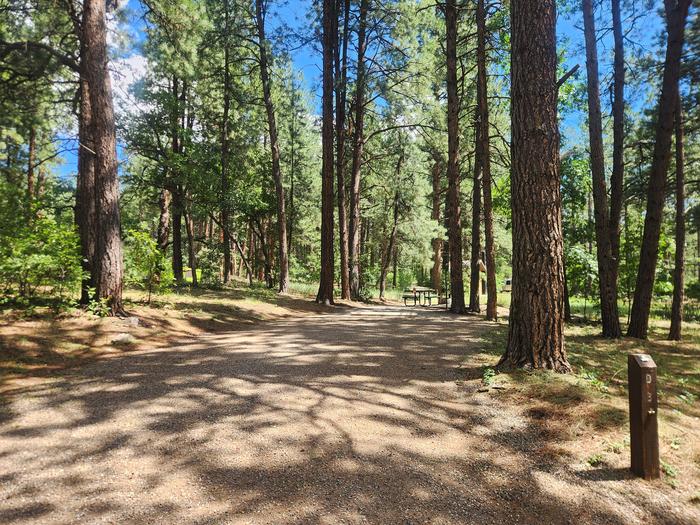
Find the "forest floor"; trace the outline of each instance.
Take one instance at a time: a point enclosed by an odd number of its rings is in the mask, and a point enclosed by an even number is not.
[[[508,327],[475,317],[454,317],[437,308],[407,308],[395,305],[318,307],[302,296],[284,297],[234,290],[162,297],[151,307],[132,302],[127,309],[142,321],[95,319],[80,313],[26,318],[5,312],[0,319],[3,385],[0,407],[0,523],[232,523],[311,524],[362,523],[379,524],[560,524],[700,523],[700,325],[688,325],[688,343],[605,341],[595,338],[596,327],[574,325],[567,328],[567,346],[576,374],[493,373]],[[664,473],[660,481],[644,482],[629,475],[625,388],[626,352],[649,351],[659,366],[661,455]]]

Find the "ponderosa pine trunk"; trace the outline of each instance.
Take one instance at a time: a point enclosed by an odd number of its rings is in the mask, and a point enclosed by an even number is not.
[[[96,246],[94,264],[96,298],[107,301],[111,315],[123,314],[122,294],[123,280],[123,263],[120,233],[119,186],[116,144],[116,132],[110,75],[108,65],[106,14],[106,0],[85,0],[83,4],[83,37],[86,43],[84,47],[87,77],[92,109],[93,136],[95,148],[95,194],[97,214]]]
[[[507,366],[550,369],[560,372],[569,372],[571,368],[566,357],[563,334],[564,284],[563,241],[559,165],[559,136],[557,112],[556,0],[511,0],[511,122],[512,136],[511,159],[511,192],[513,255],[512,295],[507,346],[498,366]]]
[[[190,211],[186,209],[184,215],[188,245],[188,262],[192,276],[192,287],[198,287],[196,253],[195,244],[194,226]]]
[[[470,272],[469,295],[469,311],[476,313],[480,313],[480,280],[481,266],[480,262],[481,248],[481,170],[479,152],[477,151],[475,158],[473,174],[472,203],[471,241]],[[480,127],[479,116],[477,115],[475,122],[476,151],[480,149],[479,143]]]
[[[596,242],[596,250],[599,278],[599,293],[603,336],[609,338],[619,338],[621,334],[617,301],[617,291],[613,261],[604,160],[602,122],[599,87],[599,77],[596,33],[592,0],[582,0],[586,53],[589,143],[593,193]]]
[[[360,300],[360,236],[361,232],[360,217],[360,204],[361,170],[364,141],[364,119],[365,107],[366,73],[365,57],[366,47],[366,29],[369,1],[361,0],[358,27],[357,52],[357,73],[355,87],[354,109],[355,109],[352,163],[350,189],[349,251],[350,291],[352,300]]]
[[[442,197],[441,184],[441,177],[443,166],[442,160],[437,152],[433,155],[434,161],[432,171],[432,210],[431,217],[436,223],[440,224],[441,220],[441,209]],[[431,271],[431,286],[440,294],[442,291],[442,259],[443,239],[440,235],[432,240],[433,256],[433,263]]]
[[[611,0],[614,42],[614,69],[612,114],[613,118],[613,150],[612,171],[610,179],[610,224],[609,229],[612,258],[611,270],[613,281],[617,286],[620,262],[621,214],[623,205],[624,157],[624,113],[625,103],[624,98],[625,76],[624,51],[624,38],[622,28],[620,8],[620,0]]]
[[[93,269],[95,250],[96,223],[97,219],[95,197],[95,173],[94,169],[95,155],[95,148],[92,127],[92,113],[88,82],[86,73],[87,63],[85,59],[85,39],[81,37],[81,58],[80,84],[79,133],[78,171],[76,187],[75,210],[75,217],[80,240],[81,252],[81,263],[84,276],[81,283],[81,293],[80,304],[86,305],[93,299],[91,291],[94,287],[94,274]]]
[[[459,167],[459,122],[460,102],[458,94],[457,73],[457,21],[458,17],[456,0],[447,0],[445,6],[446,40],[447,125],[448,129],[448,160],[447,169],[448,187],[449,221],[448,235],[450,255],[450,262],[451,312],[461,314],[466,312],[464,294],[462,252],[462,238]]]
[[[340,13],[340,5],[343,5],[343,29],[340,35],[337,27],[335,31],[336,39],[334,46],[335,77],[336,131],[336,167],[338,210],[338,219],[341,283],[341,299],[350,299],[349,250],[348,225],[348,217],[345,174],[345,145],[346,131],[345,127],[347,90],[347,56],[349,29],[350,7],[350,0],[338,0],[336,12]],[[342,44],[337,43],[339,37]]]
[[[157,230],[157,242],[158,248],[162,254],[166,252],[169,243],[170,229],[170,214],[171,194],[169,190],[165,188],[162,188],[159,197],[159,218]]]
[[[666,193],[667,172],[670,162],[670,153],[676,107],[685,25],[691,0],[665,0],[665,8],[668,39],[655,135],[655,143],[650,173],[642,244],[629,327],[627,336],[646,339],[658,254],[660,232]]]
[[[682,101],[679,91],[675,122],[675,160],[676,168],[675,205],[675,243],[676,247],[673,280],[674,285],[669,340],[681,340],[682,336],[683,307],[684,297],[684,278],[685,262],[684,258],[685,238],[685,188],[684,165],[685,161],[684,150],[684,129],[682,105]]]
[[[263,0],[256,0],[255,4],[258,38],[260,73],[263,90],[263,97],[266,110],[272,160],[272,170],[277,202],[277,219],[278,235],[277,244],[278,248],[279,284],[278,291],[283,294],[289,291],[289,262],[287,236],[287,224],[285,194],[281,170],[280,155],[280,149],[274,104],[271,92],[271,82],[269,72],[266,36],[265,31],[265,14],[263,6]]]
[[[183,206],[181,190],[178,186],[174,186],[172,193],[173,198],[171,203],[172,209],[172,267],[174,279],[179,284],[184,283],[182,242],[182,224]]]
[[[329,305],[334,303],[334,162],[334,130],[333,113],[334,70],[333,58],[334,38],[335,0],[323,0],[323,75],[322,114],[322,163],[321,244],[320,279],[319,288],[316,299],[318,303]]]
[[[228,283],[230,279],[232,261],[231,246],[231,227],[229,197],[229,152],[230,148],[229,137],[229,122],[231,99],[230,53],[229,44],[230,33],[229,28],[230,19],[229,10],[229,0],[224,0],[224,33],[225,31],[223,50],[224,54],[223,73],[223,112],[221,126],[221,157],[220,210],[222,234],[223,261],[223,282]]]
[[[487,14],[485,0],[478,0],[477,7],[477,94],[480,125],[480,133],[478,150],[481,164],[483,195],[483,207],[485,242],[485,262],[487,278],[487,296],[486,319],[495,321],[497,317],[497,289],[495,259],[495,245],[493,227],[492,183],[490,157],[490,121],[489,116],[486,35]]]

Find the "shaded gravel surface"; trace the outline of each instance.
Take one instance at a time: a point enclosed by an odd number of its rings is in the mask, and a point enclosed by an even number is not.
[[[477,392],[478,381],[464,382],[463,356],[479,349],[481,336],[490,326],[475,318],[454,318],[440,311],[414,308],[375,307],[342,309],[336,313],[263,323],[243,331],[205,337],[178,347],[130,353],[90,364],[61,378],[28,387],[0,411],[0,523],[355,524],[552,524],[700,523],[692,508],[678,508],[643,482],[629,479],[625,471],[590,470],[586,466],[536,462],[538,448],[545,445],[517,407],[502,407],[490,394]]]

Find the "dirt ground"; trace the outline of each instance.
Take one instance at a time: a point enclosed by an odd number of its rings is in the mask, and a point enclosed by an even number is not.
[[[16,383],[0,414],[0,523],[373,524],[570,524],[700,523],[700,510],[663,481],[649,483],[629,477],[625,457],[593,466],[584,459],[589,440],[584,434],[567,443],[532,406],[519,406],[507,391],[484,387],[482,357],[494,326],[476,318],[455,318],[440,310],[388,306],[341,308],[322,315],[309,312],[284,319],[256,322],[232,332],[200,336],[183,344],[117,353],[72,369],[61,375]],[[557,414],[570,427],[565,413]]]

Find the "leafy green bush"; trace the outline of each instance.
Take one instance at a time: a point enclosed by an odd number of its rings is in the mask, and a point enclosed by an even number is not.
[[[201,274],[201,284],[205,286],[214,287],[219,287],[221,284],[221,274],[222,254],[219,249],[208,247],[203,247],[199,252],[197,256],[197,260]]]
[[[81,266],[79,250],[79,239],[77,233],[72,225],[57,223],[53,217],[40,216],[28,221],[12,221],[11,230],[3,228],[0,232],[0,281],[2,288],[2,294],[6,297],[24,300],[42,295],[51,297],[63,302],[68,294],[75,292],[79,287],[83,274]]]
[[[125,257],[126,280],[128,284],[140,287],[148,292],[148,300],[150,304],[152,293],[159,293],[167,291],[172,285],[172,277],[166,268],[164,255],[158,248],[156,240],[147,232],[135,230],[130,230],[127,235]]]

